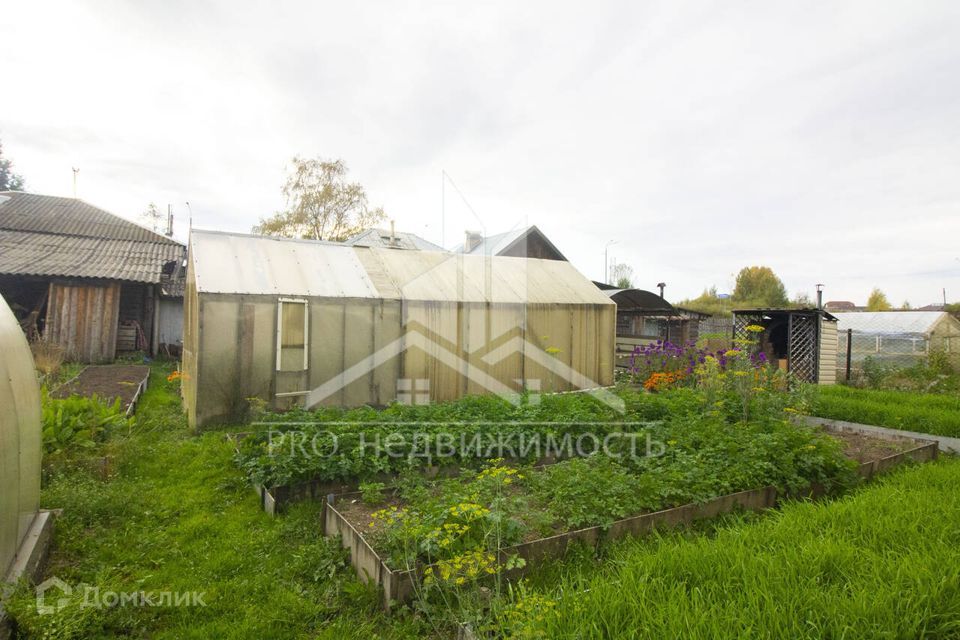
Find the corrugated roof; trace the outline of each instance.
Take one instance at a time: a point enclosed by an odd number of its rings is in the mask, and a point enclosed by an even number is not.
[[[73,199],[16,192],[1,192],[0,197],[0,274],[114,279],[147,283],[160,283],[163,266],[168,262],[182,260],[184,247],[181,243],[81,201]]]
[[[104,239],[127,240],[165,244],[181,244],[171,238],[160,234],[80,200],[76,199],[9,191],[0,193],[0,229],[58,234]]]
[[[182,260],[183,249],[182,245],[142,242],[127,240],[113,240],[5,230],[0,229],[0,274],[46,276],[100,278],[149,283],[159,283],[163,265],[170,261]]]
[[[887,311],[883,312],[862,312],[834,313],[838,320],[838,330],[843,331],[849,329],[859,332],[882,334],[929,334],[938,322],[950,315],[945,312],[929,311]]]
[[[376,247],[428,251],[445,251],[443,248],[415,234],[407,232],[396,232],[391,236],[391,231],[372,227],[363,231],[342,242],[347,246]],[[393,237],[394,244],[390,244]]]
[[[314,297],[343,297],[450,301],[484,301],[516,303],[614,304],[568,262],[501,257],[485,257],[421,251],[397,251],[389,249],[352,247],[328,243],[194,230],[191,239],[191,254],[199,292],[269,294]]]

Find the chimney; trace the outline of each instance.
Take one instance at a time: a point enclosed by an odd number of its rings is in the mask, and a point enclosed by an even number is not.
[[[817,309],[823,310],[823,284],[818,283],[816,286],[817,296]]]
[[[480,232],[472,231],[465,231],[464,253],[472,252],[471,251],[482,244],[483,240],[483,236]]]
[[[664,297],[664,291],[666,284],[667,283],[661,282],[657,284],[657,285],[660,291],[660,296],[662,300]]]
[[[396,236],[395,231],[395,221],[391,219],[390,224],[390,238],[389,242],[391,246],[396,246],[397,244]]]
[[[171,237],[173,236],[173,223],[174,217],[172,211],[172,205],[168,203],[167,225],[166,236]]]

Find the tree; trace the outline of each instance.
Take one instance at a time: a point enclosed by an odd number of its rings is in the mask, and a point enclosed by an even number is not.
[[[878,288],[874,288],[868,297],[867,306],[867,311],[887,311],[892,309],[892,306],[883,292]]]
[[[768,266],[752,266],[743,268],[737,275],[733,295],[734,301],[743,304],[748,302],[752,305],[770,307],[785,307],[788,303],[788,299],[786,289],[783,283]]]
[[[902,304],[900,308],[902,310],[910,310],[913,308],[908,300],[905,300]]]
[[[632,282],[633,268],[624,263],[613,263],[611,270],[611,279],[619,289],[623,289],[632,288]]]
[[[342,160],[328,161],[318,158],[311,159],[294,157],[292,170],[282,189],[287,201],[287,209],[262,220],[253,229],[254,233],[307,239],[341,241],[362,230],[371,227],[385,218],[382,207],[372,208],[368,206],[366,193],[362,185],[347,181],[347,167]]]
[[[812,308],[816,305],[808,292],[800,292],[795,297],[791,303],[791,305],[799,309],[807,309]]]
[[[151,228],[155,232],[159,232],[162,226],[164,216],[155,204],[152,201],[141,214],[141,218],[147,226]]]
[[[727,317],[731,315],[732,306],[727,298],[730,296],[721,298],[715,286],[711,286],[703,291],[699,297],[680,301],[676,306],[716,316]]]
[[[13,173],[12,169],[13,165],[12,161],[3,156],[2,142],[0,142],[0,191],[20,191],[24,189],[24,180],[19,174]]]

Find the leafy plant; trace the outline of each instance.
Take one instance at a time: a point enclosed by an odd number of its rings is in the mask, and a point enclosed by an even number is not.
[[[42,436],[44,449],[47,454],[60,454],[68,451],[91,448],[111,430],[132,425],[132,419],[125,416],[118,397],[112,405],[105,402],[97,396],[85,397],[75,395],[61,399],[50,397],[44,388],[42,394]]]
[[[384,490],[385,488],[385,484],[381,482],[365,482],[360,484],[361,498],[364,504],[375,505],[384,502],[385,498]]]

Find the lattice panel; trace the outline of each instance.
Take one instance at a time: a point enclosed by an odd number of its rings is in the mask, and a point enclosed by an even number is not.
[[[746,331],[745,328],[750,325],[763,325],[763,314],[735,314],[733,321],[733,340],[755,340],[756,336]]]
[[[790,371],[798,379],[808,382],[817,382],[818,316],[791,314],[789,342],[789,353]]]

